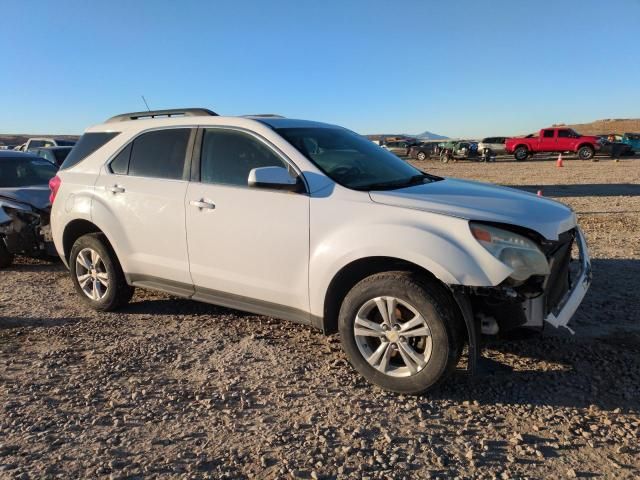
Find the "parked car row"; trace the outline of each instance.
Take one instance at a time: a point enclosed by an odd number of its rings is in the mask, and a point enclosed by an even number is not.
[[[38,156],[45,159],[50,162],[59,167],[64,161],[76,142],[72,140],[48,137],[46,138],[30,138],[23,144],[10,148],[6,147],[3,150],[33,153]]]
[[[588,160],[599,154],[615,157],[630,155],[640,151],[640,134],[628,133],[621,135],[605,135],[595,136],[581,135],[572,129],[564,127],[542,128],[538,133],[528,135],[524,137],[486,137],[479,142],[463,140],[452,140],[438,143],[434,142],[413,142],[409,140],[400,140],[387,143],[382,147],[397,155],[422,161],[432,157],[437,156],[444,161],[451,159],[467,159],[486,160],[502,154],[512,154],[518,162],[538,153],[573,153],[583,160]]]

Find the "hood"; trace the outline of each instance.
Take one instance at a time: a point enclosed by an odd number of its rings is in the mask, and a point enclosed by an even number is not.
[[[514,189],[475,182],[447,178],[443,180],[396,190],[370,192],[371,199],[375,202],[388,205],[415,209],[472,220],[495,222],[519,226],[534,230],[549,240],[557,239],[559,234],[574,227],[576,223],[576,216],[570,208],[559,202]]]
[[[39,185],[34,186],[11,188],[0,188],[0,202],[3,197],[22,203],[25,203],[40,210],[45,210],[50,208],[50,199],[49,201],[50,191],[48,185]]]

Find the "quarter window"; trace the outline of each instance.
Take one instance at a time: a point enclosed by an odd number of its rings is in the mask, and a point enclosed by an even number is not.
[[[130,143],[113,159],[110,165],[110,168],[113,173],[121,175],[128,175],[129,163],[132,148],[132,144]]]
[[[132,144],[128,171],[129,175],[146,177],[170,179],[183,179],[184,175],[186,156],[191,129],[187,128],[177,128],[148,132],[135,139]],[[123,158],[119,164],[120,169],[124,162]]]
[[[249,172],[255,168],[274,166],[287,168],[286,164],[268,147],[263,143],[244,133],[235,131],[218,129],[209,129],[203,132],[200,174],[202,183],[210,183],[240,186],[247,187]]]

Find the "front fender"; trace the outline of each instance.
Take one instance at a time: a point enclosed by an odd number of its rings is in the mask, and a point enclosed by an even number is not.
[[[495,286],[511,274],[511,269],[497,260],[482,247],[472,236],[466,220],[423,212],[420,212],[421,220],[420,224],[386,224],[364,225],[356,223],[324,236],[320,242],[312,246],[309,269],[310,287],[310,308],[313,315],[323,316],[325,295],[333,278],[342,269],[354,261],[374,257],[389,257],[409,262],[424,268],[445,284],[450,285],[483,286]],[[426,217],[432,217],[437,223],[429,222]],[[430,229],[431,224],[438,226]]]

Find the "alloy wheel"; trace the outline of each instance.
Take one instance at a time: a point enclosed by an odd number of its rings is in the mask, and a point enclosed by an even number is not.
[[[427,364],[431,356],[433,344],[430,329],[424,317],[408,302],[392,296],[383,296],[374,298],[364,303],[358,312],[354,324],[354,334],[355,342],[363,358],[374,368],[383,374],[395,377],[407,377],[419,373]]]
[[[78,254],[76,258],[76,278],[81,289],[86,296],[92,300],[98,301],[104,298],[109,287],[109,276],[104,262],[97,251],[91,248],[84,248]]]

